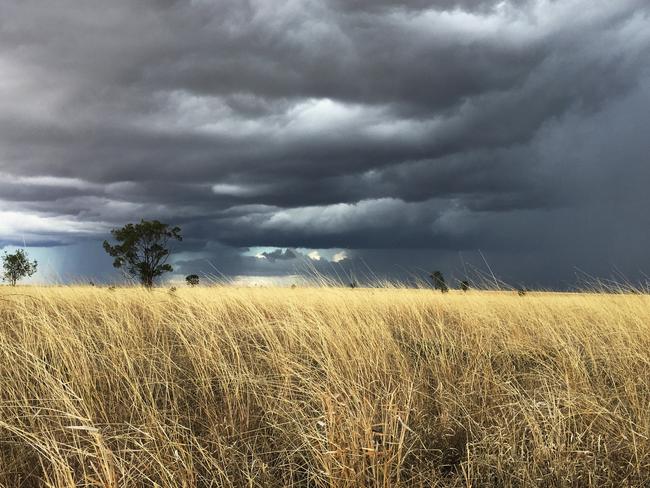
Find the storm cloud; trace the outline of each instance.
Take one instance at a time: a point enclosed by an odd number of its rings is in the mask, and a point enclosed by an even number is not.
[[[650,6],[646,0],[456,0],[391,2],[387,0],[190,0],[25,1],[0,3],[0,245],[65,246],[102,240],[111,227],[142,218],[156,218],[180,224],[187,238],[179,270],[191,272],[207,260],[231,275],[290,272],[292,249],[347,249],[350,257],[389,277],[432,266],[451,271],[459,267],[458,251],[471,255],[480,249],[506,279],[555,286],[571,279],[576,267],[598,276],[617,268],[630,275],[647,270],[650,245],[649,193]],[[264,261],[249,254],[259,248]]]

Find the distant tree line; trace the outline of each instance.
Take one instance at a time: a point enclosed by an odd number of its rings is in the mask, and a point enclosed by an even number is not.
[[[168,272],[172,272],[173,268],[168,262],[170,255],[169,245],[171,241],[182,241],[181,231],[180,227],[162,223],[158,220],[148,221],[142,220],[138,223],[128,225],[111,231],[115,244],[103,241],[103,247],[108,254],[114,258],[113,266],[124,271],[128,275],[136,279],[145,287],[151,288],[157,278]],[[30,261],[27,252],[21,249],[11,253],[5,252],[2,257],[3,273],[2,279],[14,287],[21,279],[35,275],[38,265],[37,261]],[[195,286],[199,284],[199,275],[191,275],[186,278],[188,285]]]
[[[438,290],[443,293],[446,293],[450,290],[441,271],[433,271],[430,275],[434,289]],[[460,288],[463,292],[467,292],[470,288],[470,284],[468,280],[464,280],[459,282]]]
[[[102,247],[113,259],[113,266],[140,282],[145,288],[152,288],[156,279],[166,273],[173,271],[173,267],[168,263],[171,252],[169,248],[170,243],[174,241],[182,241],[181,229],[177,226],[172,226],[156,220],[150,221],[142,220],[138,223],[130,223],[120,228],[110,230],[114,243],[105,240]],[[26,251],[18,250],[11,254],[6,252],[2,258],[3,270],[3,280],[14,286],[22,279],[34,275],[37,270],[38,261],[30,261]],[[434,289],[444,293],[449,292],[449,287],[442,272],[438,270],[429,274]],[[193,287],[200,285],[200,277],[196,274],[189,274],[185,279],[188,286]],[[471,288],[468,280],[459,281],[460,290],[466,292]],[[349,284],[349,288],[355,288],[359,285],[356,280],[352,279]],[[526,294],[527,289],[521,288],[517,291],[522,296]]]

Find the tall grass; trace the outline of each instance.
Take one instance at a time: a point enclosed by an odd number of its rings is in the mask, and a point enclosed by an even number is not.
[[[0,291],[0,482],[1,486],[104,487],[312,486],[317,487],[649,486],[650,474],[650,297],[644,295],[554,294],[479,292],[439,294],[427,290],[381,289],[253,289],[226,287],[146,291],[134,289],[26,288]]]

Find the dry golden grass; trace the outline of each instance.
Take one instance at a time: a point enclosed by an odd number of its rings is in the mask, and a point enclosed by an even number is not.
[[[1,486],[106,487],[311,486],[315,487],[486,486],[650,486],[650,297],[639,295],[574,295],[471,292],[442,295],[426,290],[271,289],[217,288],[145,291],[134,289],[3,287],[0,291],[0,478]]]

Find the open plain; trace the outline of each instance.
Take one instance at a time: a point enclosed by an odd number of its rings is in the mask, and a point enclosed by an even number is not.
[[[207,487],[211,486],[390,487],[646,486],[650,477],[650,296],[631,294],[572,294],[454,291],[444,295],[430,290],[380,289],[209,287],[177,290],[82,287],[36,287],[0,287],[0,485],[7,487]]]

